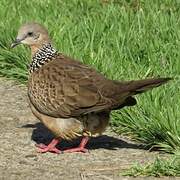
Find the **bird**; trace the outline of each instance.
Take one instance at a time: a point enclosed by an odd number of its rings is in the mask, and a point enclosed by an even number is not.
[[[137,102],[134,96],[161,85],[172,79],[168,77],[156,78],[151,78],[140,80],[133,80],[127,81],[113,80],[109,79],[89,65],[87,65],[64,54],[56,50],[48,33],[48,30],[42,25],[36,22],[29,22],[20,26],[15,41],[11,44],[11,48],[13,48],[20,44],[28,45],[31,51],[31,60],[29,65],[28,88],[28,96],[30,107],[33,113],[54,135],[54,137],[51,142],[47,145],[41,143],[36,145],[39,153],[51,152],[56,154],[67,152],[71,153],[74,152],[87,152],[88,150],[86,146],[90,138],[96,136],[101,135],[109,124],[111,111],[123,108],[127,106],[133,106],[137,104]],[[70,141],[80,137],[81,139],[80,144],[76,147],[62,150],[56,147],[63,139]]]

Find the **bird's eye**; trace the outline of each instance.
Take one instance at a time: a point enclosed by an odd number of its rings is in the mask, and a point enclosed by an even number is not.
[[[33,36],[33,32],[28,32],[28,36]]]

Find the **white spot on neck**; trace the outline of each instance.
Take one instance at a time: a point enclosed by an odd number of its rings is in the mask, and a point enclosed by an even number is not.
[[[49,42],[48,44],[43,45],[42,48],[37,51],[32,58],[32,62],[30,64],[29,69],[30,73],[31,73],[37,70],[46,63],[47,63],[52,60],[57,53],[57,52],[52,46]]]

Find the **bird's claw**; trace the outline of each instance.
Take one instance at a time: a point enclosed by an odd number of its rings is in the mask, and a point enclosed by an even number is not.
[[[42,143],[38,144],[35,144],[35,146],[41,149],[43,149],[47,148],[47,145],[46,145]]]
[[[83,147],[76,147],[78,148],[73,148],[64,150],[63,152],[65,153],[69,153],[76,152],[85,153],[89,152],[88,149],[87,149]]]
[[[37,146],[38,148],[37,152],[42,153],[50,152],[58,154],[62,153],[62,151],[61,151],[55,147],[50,147],[46,145],[41,143],[42,144],[36,144],[36,148]]]

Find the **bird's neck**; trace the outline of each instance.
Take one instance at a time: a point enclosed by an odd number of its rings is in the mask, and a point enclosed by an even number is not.
[[[29,69],[30,73],[31,73],[37,70],[45,64],[52,60],[57,53],[56,49],[50,44],[52,43],[46,43],[48,44],[44,44],[41,48],[37,49],[36,50],[34,54],[32,54],[32,61],[31,61]],[[31,48],[32,50],[32,47]]]
[[[38,45],[32,45],[30,46],[31,52],[31,56],[34,57],[34,56],[39,50],[40,49],[45,45],[40,46]]]

